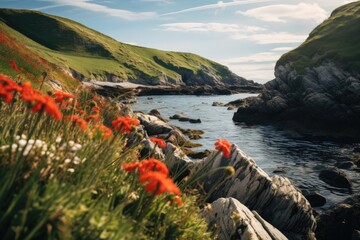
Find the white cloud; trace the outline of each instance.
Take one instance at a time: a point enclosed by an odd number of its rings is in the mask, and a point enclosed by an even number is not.
[[[140,20],[153,18],[157,16],[157,13],[153,12],[134,12],[126,10],[120,9],[111,8],[97,3],[94,3],[90,0],[41,0],[45,2],[51,2],[55,4],[53,5],[48,6],[40,8],[36,10],[41,10],[58,7],[63,6],[70,6],[79,8],[87,10],[94,12],[102,13],[106,14],[110,16],[117,17],[126,20]]]
[[[258,53],[246,56],[234,58],[231,58],[220,61],[225,64],[231,64],[250,63],[265,63],[265,62],[269,63],[277,61],[281,56],[282,55],[277,53],[271,52],[260,52],[262,53]]]
[[[257,3],[270,2],[275,0],[233,0],[235,1],[226,2],[220,1],[215,4],[211,4],[199,6],[197,7],[189,8],[178,11],[166,13],[161,16],[165,16],[178,14],[190,12],[200,11],[204,10],[213,9],[219,9],[233,6],[244,5],[253,3]]]
[[[294,49],[294,47],[277,47],[279,48],[275,48],[271,49],[271,51],[275,51],[276,53],[276,51],[285,52],[290,51]]]
[[[236,40],[245,40],[252,41],[258,44],[266,44],[285,43],[299,43],[305,41],[307,37],[307,35],[292,34],[291,33],[283,32],[268,32],[270,33],[252,34],[237,33],[230,37]]]
[[[320,23],[328,17],[327,12],[316,3],[303,3],[303,2],[296,5],[290,5],[284,4],[272,5],[261,7],[256,8],[245,11],[246,12],[237,11],[237,13],[247,16],[256,18],[264,21],[271,22],[281,22],[285,23],[288,19],[301,20],[308,20],[313,21],[317,23]]]
[[[235,24],[212,23],[206,23],[190,22],[188,23],[177,23],[163,24],[159,26],[165,31],[190,32],[238,32],[239,30],[239,26]]]

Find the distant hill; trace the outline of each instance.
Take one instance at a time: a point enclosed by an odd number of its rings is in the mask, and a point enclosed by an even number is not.
[[[360,0],[337,8],[329,18],[312,31],[306,41],[294,50],[283,55],[277,63],[275,69],[275,79],[266,83],[262,92],[258,97],[246,99],[240,102],[238,111],[234,115],[233,120],[239,122],[256,122],[256,123],[289,121],[304,124],[318,129],[325,128],[327,132],[346,129],[349,134],[360,133],[360,4]]]
[[[81,80],[90,81],[90,80],[120,82],[127,81],[140,84],[155,85],[196,86],[206,85],[211,86],[254,85],[254,81],[248,81],[234,74],[226,67],[217,63],[194,54],[164,51],[121,43],[107,36],[71,20],[34,11],[26,10],[0,9],[0,32],[7,35],[19,44],[24,46],[57,69]],[[0,70],[8,71],[8,64],[1,63]],[[0,50],[4,53],[10,51],[4,46],[0,46]]]

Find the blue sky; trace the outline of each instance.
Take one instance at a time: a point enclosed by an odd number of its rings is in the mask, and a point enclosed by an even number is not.
[[[277,60],[282,54],[300,45],[306,38],[312,29],[328,17],[334,9],[351,1],[343,0],[320,0],[316,1],[302,0],[229,0],[218,1],[214,0],[0,0],[0,8],[34,9],[72,19],[112,37],[122,42],[165,50],[192,52],[223,64],[242,77],[263,83],[274,78],[274,67]]]

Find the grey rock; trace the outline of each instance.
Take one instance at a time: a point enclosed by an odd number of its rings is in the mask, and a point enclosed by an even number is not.
[[[205,176],[199,181],[207,193],[211,190],[210,201],[223,197],[232,197],[237,199],[250,209],[258,212],[263,218],[281,231],[286,235],[292,233],[296,235],[301,235],[309,239],[315,228],[315,219],[310,204],[298,189],[292,184],[290,180],[284,177],[278,176],[269,177],[262,169],[257,166],[253,159],[250,158],[235,145],[233,145],[231,151],[231,155],[229,159],[216,152],[214,152],[208,157],[203,160],[196,161],[196,165],[192,171],[191,176]],[[225,166],[232,166],[235,170],[235,175],[227,177],[222,181],[224,177],[224,171],[215,170]],[[212,188],[220,181],[222,182],[214,189]]]
[[[316,231],[316,236],[318,240],[347,240],[358,239],[358,232],[360,228],[360,195],[358,194],[349,198],[327,210],[320,215],[317,220],[318,225]]]
[[[144,127],[149,136],[167,133],[169,133],[172,129],[168,124],[158,118],[158,117],[150,115],[140,113],[136,113],[136,115],[138,118],[140,122]]]
[[[338,169],[336,168],[329,168],[322,170],[319,174],[319,178],[323,181],[332,186],[342,188],[351,188],[352,184],[351,183],[346,176],[346,174]]]
[[[217,239],[222,240],[232,239],[251,240],[286,240],[287,238],[278,230],[259,216],[255,211],[251,212],[247,207],[242,204],[237,200],[233,198],[220,198],[212,203],[210,206],[204,208],[203,215],[210,226],[216,224],[219,234]]]
[[[201,123],[201,120],[199,119],[190,119],[189,122],[192,123]]]
[[[165,162],[172,175],[176,180],[180,180],[189,175],[190,171],[194,164],[194,162],[183,153],[181,149],[173,144],[169,143],[167,143],[167,145],[164,151],[165,151]]]
[[[312,207],[320,207],[326,204],[326,198],[320,194],[318,192],[314,191],[303,190],[302,192],[306,199],[308,200]]]
[[[144,138],[141,143],[141,144],[145,145],[144,146],[140,153],[143,158],[148,158],[153,157],[160,160],[164,160],[165,159],[165,155],[163,153],[162,149],[155,144],[155,143],[146,138]]]
[[[212,103],[212,106],[224,106],[224,103],[218,102],[216,101]]]
[[[343,169],[350,169],[356,166],[354,162],[350,161],[345,161],[343,162],[339,162],[335,164],[335,168],[336,167]]]

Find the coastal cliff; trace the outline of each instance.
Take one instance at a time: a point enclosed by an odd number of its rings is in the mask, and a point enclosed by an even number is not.
[[[316,128],[331,128],[356,127],[360,119],[360,65],[359,56],[360,28],[360,1],[342,6],[335,10],[330,17],[311,32],[307,40],[296,49],[282,56],[277,63],[275,69],[275,79],[265,84],[264,89],[259,96],[245,99],[240,102],[238,111],[234,115],[233,120],[237,122],[260,123],[266,123],[290,121],[312,126]]]

